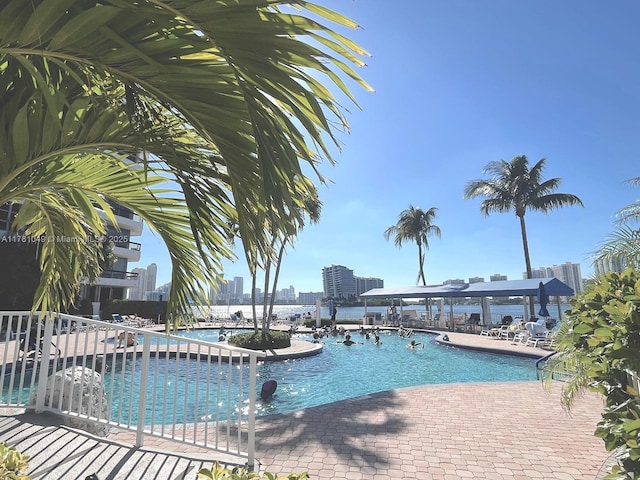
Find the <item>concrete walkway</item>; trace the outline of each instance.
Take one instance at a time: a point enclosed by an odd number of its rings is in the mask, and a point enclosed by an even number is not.
[[[415,387],[380,393],[286,414],[258,418],[255,451],[262,470],[281,474],[308,471],[313,479],[383,480],[410,479],[456,480],[461,478],[566,480],[575,479],[595,479],[610,456],[601,440],[593,436],[602,408],[602,400],[592,393],[578,400],[570,415],[561,406],[559,397],[562,384],[554,384],[548,393],[539,382],[517,382],[513,383],[459,384]],[[201,454],[184,452],[185,446],[165,441],[153,441],[153,450],[129,448],[133,442],[132,433],[112,433],[106,441],[65,427],[58,427],[56,417],[24,415],[20,416],[0,416],[0,440],[7,440],[32,457],[29,472],[34,478],[81,480],[95,472],[99,479],[195,479],[195,473],[203,463],[208,466],[214,459]],[[476,335],[449,333],[449,343],[468,348],[488,348],[539,357],[549,352]]]

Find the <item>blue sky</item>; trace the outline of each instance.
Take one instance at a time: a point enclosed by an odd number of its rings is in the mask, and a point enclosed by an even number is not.
[[[640,198],[640,189],[624,183],[640,174],[637,157],[640,147],[640,31],[637,27],[640,5],[637,1],[553,0],[406,0],[391,9],[388,0],[318,0],[358,22],[362,28],[347,34],[372,54],[360,74],[376,89],[373,94],[351,85],[361,108],[348,105],[351,133],[339,135],[344,148],[335,155],[337,166],[323,165],[321,171],[334,183],[318,187],[323,205],[320,223],[305,228],[284,260],[278,289],[293,285],[297,292],[322,291],[321,268],[335,263],[349,267],[359,276],[383,278],[388,287],[415,284],[418,266],[416,245],[408,243],[399,250],[382,234],[410,204],[423,209],[439,208],[435,223],[442,229],[442,238],[431,238],[425,264],[426,281],[432,285],[451,278],[488,277],[496,272],[517,280],[525,269],[519,223],[514,214],[480,214],[480,199],[462,200],[465,183],[483,177],[483,168],[489,162],[525,154],[532,165],[544,156],[547,160],[544,178],[562,178],[558,192],[575,194],[583,200],[585,207],[566,207],[546,215],[532,211],[525,216],[533,268],[569,262],[582,264],[583,278],[593,272],[589,256],[613,230],[614,212]],[[170,260],[159,239],[147,229],[142,237],[143,251],[139,267],[154,262],[158,265],[158,284],[170,281]],[[249,273],[239,251],[240,261],[225,264],[225,277],[244,276],[248,285]]]

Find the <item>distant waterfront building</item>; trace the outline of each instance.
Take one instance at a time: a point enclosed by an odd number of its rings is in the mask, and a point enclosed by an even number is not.
[[[504,281],[508,280],[507,276],[505,275],[499,274],[497,273],[490,276],[490,280],[491,282],[496,281]]]
[[[554,276],[569,286],[574,290],[575,294],[580,294],[583,290],[583,284],[581,272],[581,265],[577,263],[566,262],[565,264],[559,265],[554,265],[552,268]]]
[[[605,260],[597,260],[593,262],[594,272],[596,276],[598,276],[613,272],[617,272],[619,273],[625,270],[628,265],[626,258],[621,258],[616,258]]]
[[[143,300],[150,301],[159,301],[161,295],[163,301],[168,300],[170,294],[171,288],[171,282],[162,285],[153,291],[146,292]]]
[[[541,267],[537,269],[532,269],[532,277],[530,278],[546,278],[551,277],[553,276],[553,272],[551,268],[543,267]],[[523,279],[527,279],[527,275],[526,272],[523,272]]]
[[[243,277],[236,276],[233,280],[233,288],[231,298],[232,296],[232,303],[242,303],[244,299],[244,289],[243,287],[244,281]]]
[[[356,285],[356,295],[358,296],[372,289],[377,288],[384,288],[384,280],[379,278],[371,277],[355,277]]]
[[[333,265],[329,267],[324,267],[322,271],[323,289],[325,297],[340,298],[348,299],[351,296],[356,296],[356,284],[355,277],[352,270],[342,265]]]
[[[295,289],[292,285],[288,288],[284,288],[276,292],[276,302],[294,303],[296,300]]]
[[[566,263],[559,265],[554,265],[551,267],[541,267],[532,271],[532,278],[543,278],[554,277],[571,287],[576,294],[583,292],[583,282],[581,272],[581,265],[577,263],[566,262]],[[526,272],[523,273],[523,278],[527,279]]]
[[[154,291],[156,287],[157,265],[153,263],[144,268],[134,268],[132,271],[137,277],[136,285],[129,290],[128,295],[128,300],[144,300],[145,298],[146,292],[150,292]]]
[[[156,289],[157,267],[156,263],[152,263],[147,266],[146,271],[145,291],[153,291]]]
[[[443,282],[443,285],[464,285],[466,282],[462,279],[448,279]]]
[[[147,270],[143,268],[135,268],[131,271],[137,276],[136,286],[129,289],[128,296],[128,300],[143,300],[144,298],[145,286]]]
[[[323,292],[300,292],[298,295],[298,304],[305,305],[314,305],[318,299],[322,300],[323,296]]]
[[[469,284],[478,283],[484,283],[485,281],[484,277],[470,277],[468,281]]]

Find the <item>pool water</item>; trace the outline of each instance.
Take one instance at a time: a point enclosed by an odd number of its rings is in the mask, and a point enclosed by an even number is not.
[[[465,350],[436,344],[434,334],[421,333],[415,334],[409,339],[400,337],[396,333],[380,335],[381,345],[374,345],[373,336],[369,340],[355,331],[351,337],[357,344],[346,346],[338,342],[344,339],[340,336],[323,338],[324,347],[322,353],[309,357],[283,361],[259,362],[257,370],[258,375],[257,386],[259,392],[262,383],[268,380],[275,380],[279,383],[275,395],[267,402],[258,401],[256,415],[263,415],[288,412],[377,392],[418,385],[476,382],[499,382],[535,380],[535,359]],[[218,330],[182,332],[180,335],[204,340],[218,341]],[[405,347],[411,339],[423,343],[425,347],[412,350]],[[294,335],[294,340],[311,340],[311,335]],[[157,369],[162,372],[166,366],[162,365]],[[244,378],[248,383],[248,368]],[[168,360],[157,359],[163,364]],[[190,371],[191,376],[198,374]]]
[[[410,341],[395,334],[381,336],[382,345],[374,345],[373,338],[369,340],[357,333],[352,335],[352,340],[363,343],[349,346],[338,343],[343,337],[326,337],[322,353],[313,357],[282,362],[267,362],[261,365],[258,370],[260,381],[275,379],[279,385],[273,401],[261,406],[262,414],[275,413],[324,404],[372,393],[405,387],[432,384],[535,380],[535,360],[503,355],[474,352],[439,345],[434,342],[435,334],[414,334],[411,339],[424,344],[424,348],[413,349],[405,348]]]

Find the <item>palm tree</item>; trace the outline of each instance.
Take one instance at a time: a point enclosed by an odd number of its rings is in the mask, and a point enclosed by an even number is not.
[[[324,180],[316,169],[320,158],[331,158],[329,141],[337,144],[335,125],[347,128],[342,106],[322,80],[328,79],[335,91],[356,102],[341,76],[347,76],[367,89],[371,89],[351,67],[364,65],[360,58],[367,52],[322,23],[326,21],[354,29],[358,24],[328,9],[298,0],[243,0],[208,2],[186,0],[169,4],[152,0],[125,3],[117,0],[74,2],[73,9],[54,0],[8,0],[0,6],[0,165],[0,202],[17,201],[23,205],[15,227],[31,235],[44,235],[48,238],[91,238],[105,233],[101,217],[94,212],[96,206],[109,218],[114,218],[107,201],[114,201],[134,211],[165,240],[172,262],[172,288],[169,309],[188,308],[188,298],[200,298],[219,275],[221,259],[234,256],[226,238],[226,221],[236,221],[246,254],[257,264],[270,256],[270,236],[264,232],[264,217],[278,211],[276,230],[285,231],[287,216],[304,216],[295,209],[301,198],[313,193],[294,186],[306,163]],[[96,242],[52,242],[42,245],[41,266],[43,274],[34,307],[58,310],[73,300],[80,280],[100,272]],[[125,158],[135,152],[147,152],[140,165],[132,166]]]
[[[437,208],[433,207],[425,211],[410,205],[408,209],[400,212],[397,223],[386,230],[384,234],[388,241],[393,235],[395,244],[399,249],[405,241],[414,241],[418,247],[419,270],[416,284],[422,280],[422,284],[426,286],[426,281],[424,273],[424,266],[425,252],[429,249],[428,238],[434,235],[440,238],[441,234],[440,228],[432,223],[436,216]]]
[[[594,256],[594,262],[602,261],[607,262],[616,260],[620,260],[625,264],[631,266],[637,270],[640,270],[640,229],[628,225],[631,223],[637,223],[640,219],[640,201],[636,201],[617,212],[616,229],[601,246]],[[636,186],[640,186],[640,177],[629,179],[628,183]]]
[[[575,195],[569,194],[553,193],[559,186],[561,181],[558,177],[543,181],[542,176],[546,160],[544,157],[530,168],[526,155],[515,156],[510,162],[504,160],[489,162],[482,173],[489,174],[491,178],[471,181],[466,186],[464,192],[464,199],[471,199],[477,197],[484,197],[480,208],[482,213],[486,216],[492,212],[505,213],[513,211],[519,219],[526,265],[527,278],[532,278],[532,273],[525,221],[525,214],[528,209],[540,211],[546,214],[552,209],[571,205],[583,205],[582,201]],[[534,304],[530,301],[530,313],[534,315]]]
[[[266,264],[264,268],[265,276],[265,307],[263,315],[263,337],[268,332],[271,320],[276,297],[276,293],[280,270],[286,249],[287,245],[293,246],[293,242],[299,231],[304,228],[304,223],[292,222],[287,230],[279,234],[274,229],[274,234],[272,242],[273,253],[275,254],[274,259]],[[318,197],[315,187],[311,185],[310,190],[315,193],[308,198],[303,198],[298,208],[298,213],[304,213],[312,224],[316,224],[320,221],[321,208],[322,204]],[[268,312],[266,312],[266,302],[267,298],[266,294],[269,290],[269,281],[270,271],[273,263],[275,263],[275,270],[272,284],[270,289],[271,293],[270,301]]]

